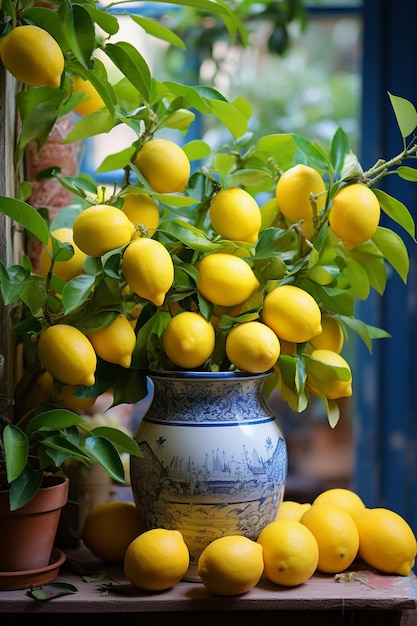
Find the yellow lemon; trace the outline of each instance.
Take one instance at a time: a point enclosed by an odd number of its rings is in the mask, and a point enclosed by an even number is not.
[[[186,574],[189,564],[189,551],[180,531],[161,528],[156,528],[144,532],[131,542],[125,553],[124,566],[124,572],[127,579],[135,586],[141,589],[151,591],[161,591],[175,586]]]
[[[133,224],[121,210],[113,206],[103,204],[89,207],[78,214],[73,224],[73,236],[75,244],[87,255],[95,257],[99,257],[109,251],[126,245],[132,238],[135,232],[135,228]]]
[[[281,503],[278,511],[276,516],[276,520],[280,520],[283,519],[299,521],[304,513],[311,507],[311,503],[300,503],[295,501],[285,500]]]
[[[200,314],[196,312],[192,312],[184,311],[174,316],[168,323],[164,331],[163,338],[163,343],[165,351],[173,363],[180,367],[188,369],[193,369],[199,367],[204,364],[211,355],[215,346],[215,333],[213,325]]]
[[[68,261],[58,261],[53,264],[53,274],[61,278],[66,282],[79,275],[84,273],[83,265],[86,258],[85,253],[80,250],[75,244],[73,238],[73,232],[71,228],[63,227],[52,231],[51,235],[60,241],[68,243],[72,245],[74,252],[73,256]],[[47,248],[43,247],[40,254],[39,261],[41,274],[46,277],[51,265],[51,257],[50,253],[52,248],[51,240],[49,240]]]
[[[328,502],[335,504],[347,510],[354,519],[365,509],[365,505],[360,496],[350,489],[342,488],[333,488],[324,491],[317,496],[313,502],[313,504]]]
[[[44,29],[34,25],[23,25],[13,29],[1,40],[0,51],[1,60],[6,69],[17,79],[29,85],[38,87],[47,86],[58,88],[61,82],[61,78],[64,68],[64,57],[60,47],[55,39]]]
[[[346,249],[351,249],[369,240],[374,234],[379,224],[380,216],[380,206],[377,197],[370,188],[363,184],[359,183],[354,183],[343,187],[335,194],[329,216],[329,220],[330,226],[335,235],[340,238]]]
[[[129,219],[135,226],[142,225],[146,227],[148,231],[148,234],[151,238],[159,224],[159,211],[157,203],[149,196],[144,194],[129,193],[124,196],[124,203],[122,209]]]
[[[245,241],[254,244],[257,240],[262,221],[260,209],[256,201],[247,191],[237,187],[235,188],[223,189],[216,194],[211,202],[209,212],[211,222],[215,231],[223,238],[232,240]]]
[[[309,528],[315,537],[319,548],[319,557],[317,569],[324,573],[330,573],[334,574],[343,571],[350,566],[358,554],[359,544],[359,534],[355,522],[349,512],[336,504],[328,503],[314,504],[302,515],[300,522]]]
[[[326,199],[326,189],[324,181],[318,172],[313,168],[302,164],[298,164],[290,168],[283,173],[279,179],[276,188],[276,200],[280,210],[287,220],[293,223],[301,222],[301,227],[306,237],[310,236],[313,224],[313,209],[311,196],[317,196],[316,203],[317,214],[321,211],[324,206]]]
[[[75,394],[79,386],[71,385],[63,385],[55,388],[53,379],[49,372],[44,372],[40,381],[40,388],[46,395],[49,401],[57,405],[73,411],[86,411],[92,407],[96,400],[96,398],[81,398],[76,396]]]
[[[309,350],[310,352],[315,349],[325,349],[340,353],[343,347],[344,339],[343,329],[338,321],[334,316],[327,314],[323,314],[321,321],[322,330],[321,333],[311,338],[309,345]]]
[[[316,362],[321,364],[319,371],[316,366],[313,372],[313,363],[307,363],[307,387],[313,395],[320,396],[320,391],[327,399],[337,399],[343,397],[348,397],[352,395],[352,377],[350,367],[346,360],[339,354],[330,350],[325,350],[321,349],[312,351],[311,356]],[[343,379],[339,379],[332,367],[342,368],[346,371]]]
[[[230,331],[227,336],[225,348],[227,356],[231,363],[239,370],[254,373],[258,373],[265,372],[272,368],[279,356],[280,352],[280,343],[276,335],[271,328],[259,321],[250,321],[235,325]]]
[[[409,575],[414,566],[417,550],[415,535],[406,520],[395,512],[385,508],[367,508],[355,519],[359,534],[359,555],[370,565],[383,572],[405,576]]]
[[[183,192],[188,182],[190,174],[190,163],[183,149],[173,142],[165,139],[151,139],[139,150],[134,160],[134,163],[148,183],[156,192],[164,193]]]
[[[85,335],[75,327],[64,324],[57,324],[47,328],[40,336],[38,346],[38,353],[41,364],[50,374],[56,380],[66,384],[92,386],[95,381],[95,371],[97,363],[97,358],[93,346]]]
[[[87,514],[80,532],[80,537],[88,549],[97,557],[105,562],[113,564],[123,564],[126,550],[131,543],[143,531],[136,507],[131,501],[111,501],[94,506]]]
[[[130,367],[132,359],[132,353],[136,343],[136,336],[132,326],[124,314],[120,314],[110,325],[88,336],[97,355],[107,362],[114,363],[126,368]]]
[[[155,240],[147,238],[140,238],[131,242],[124,251],[122,262],[122,267],[124,276],[127,282],[134,292],[141,297],[152,302],[157,306],[161,306],[164,302],[165,296],[172,284],[174,279],[174,267],[170,254],[162,244]]]
[[[229,253],[217,252],[204,256],[197,264],[197,268],[199,272],[199,279],[196,286],[199,292],[208,300],[214,304],[221,306],[234,306],[240,304],[249,298],[259,286],[259,282],[248,263],[241,258]]]
[[[226,596],[240,595],[246,593],[258,583],[263,573],[264,567],[262,551],[262,545],[244,536],[231,535],[221,537],[214,540],[205,547],[198,560],[198,573],[205,587],[211,592],[217,595]]]
[[[103,99],[89,80],[85,80],[76,74],[73,79],[73,87],[75,92],[80,92],[84,94],[83,99],[74,107],[74,111],[80,115],[85,116],[98,110],[99,110],[105,106]]]
[[[276,287],[265,296],[262,311],[262,320],[266,324],[276,333],[278,337],[290,342],[297,343],[305,342],[321,332],[321,312],[318,305],[312,296],[304,290],[298,287],[291,285],[284,285]]]
[[[282,519],[269,523],[261,532],[257,541],[262,545],[265,573],[269,580],[279,585],[288,586],[297,586],[307,581],[316,571],[319,559],[319,547],[313,534],[307,527],[296,520]]]

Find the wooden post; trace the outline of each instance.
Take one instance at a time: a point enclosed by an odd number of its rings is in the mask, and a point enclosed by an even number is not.
[[[4,168],[0,168],[0,195],[15,196],[15,181],[13,159],[15,140],[15,99],[16,81],[0,63],[0,162],[4,164]],[[11,396],[12,392],[13,368],[14,368],[10,338],[10,319],[7,308],[0,299],[0,394]],[[11,232],[11,220],[0,213],[0,260],[9,265],[12,257]]]

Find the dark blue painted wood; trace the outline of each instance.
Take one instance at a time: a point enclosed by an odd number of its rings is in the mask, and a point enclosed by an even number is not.
[[[382,301],[377,295],[358,307],[358,314],[369,323],[383,327],[391,333],[392,338],[376,341],[372,357],[362,345],[358,345],[355,368],[356,382],[354,393],[355,464],[354,487],[369,506],[386,506],[404,516],[417,532],[416,455],[417,436],[416,393],[417,389],[416,350],[417,246],[406,236],[411,262],[408,287],[395,275],[390,276],[386,292]],[[417,105],[417,53],[413,31],[417,18],[417,3],[413,0],[364,0],[364,50],[361,160],[365,167],[372,165],[376,158],[393,156],[401,150],[402,142],[389,100],[387,92],[407,98]],[[404,183],[396,176],[389,176],[381,187],[388,193],[400,199],[417,219],[417,185]],[[385,219],[382,224],[392,228],[393,222]]]

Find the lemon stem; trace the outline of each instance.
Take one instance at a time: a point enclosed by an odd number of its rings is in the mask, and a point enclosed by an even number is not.
[[[412,158],[417,152],[417,144],[413,144],[410,148],[404,150],[400,153],[387,161],[381,159],[377,161],[375,165],[365,172],[361,178],[369,186],[373,185],[387,174],[389,169],[395,166],[400,166],[404,159]]]

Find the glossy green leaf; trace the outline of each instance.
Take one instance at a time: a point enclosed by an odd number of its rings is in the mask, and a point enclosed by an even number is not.
[[[114,116],[107,110],[103,109],[92,113],[78,120],[74,126],[69,132],[64,141],[64,143],[72,143],[77,141],[81,141],[99,134],[110,132],[114,126]]]
[[[47,244],[49,237],[48,226],[37,210],[30,205],[22,201],[5,196],[0,196],[0,212],[9,217],[13,220],[20,224],[42,243]]]
[[[10,510],[13,511],[24,506],[26,504],[34,497],[39,490],[41,486],[43,478],[43,472],[40,470],[34,470],[28,463],[23,472],[10,484],[9,497]]]
[[[96,172],[99,173],[121,169],[127,166],[130,162],[136,151],[135,146],[130,146],[118,152],[107,156],[96,169]]]
[[[401,226],[412,238],[415,242],[415,224],[413,218],[405,205],[397,199],[389,195],[385,192],[379,189],[373,189],[373,190],[379,201],[381,208],[390,218]]]
[[[23,471],[28,461],[29,443],[25,433],[18,427],[12,424],[8,424],[4,427],[3,434],[3,441],[7,479],[9,483],[17,478]]]
[[[330,154],[330,158],[333,169],[336,172],[341,172],[345,163],[346,156],[349,152],[351,148],[350,140],[344,131],[339,127],[333,137],[331,143]]]
[[[194,140],[187,143],[182,147],[190,161],[193,161],[206,158],[211,154],[211,147],[205,141],[199,140]]]
[[[87,300],[95,283],[95,277],[88,275],[80,275],[67,282],[62,292],[62,301],[65,313],[68,314],[76,309]]]
[[[119,21],[116,15],[113,15],[107,11],[88,4],[84,4],[83,6],[90,15],[93,21],[105,32],[110,35],[115,35],[119,30]]]
[[[410,263],[407,249],[403,241],[398,234],[391,230],[383,227],[378,227],[372,239],[377,247],[399,275],[405,284],[406,284]]]
[[[88,451],[100,464],[113,479],[121,483],[125,483],[125,477],[124,466],[116,449],[112,443],[106,438],[97,436],[86,437],[85,446]]]
[[[31,419],[26,429],[26,436],[31,437],[36,431],[43,431],[45,432],[64,429],[82,424],[86,421],[84,419],[75,413],[66,409],[59,409],[57,408],[38,414]]]
[[[186,50],[186,46],[183,40],[170,29],[166,27],[161,23],[153,19],[152,19],[134,14],[129,14],[130,18],[143,29],[146,33],[181,49]]]
[[[372,326],[368,325],[363,321],[358,319],[351,316],[340,316],[340,319],[344,325],[352,330],[360,337],[367,347],[370,353],[372,353],[372,340],[374,339],[389,338],[391,335],[386,331],[382,329]]]
[[[132,44],[123,41],[115,44],[108,43],[103,49],[116,66],[129,81],[138,91],[142,95],[145,100],[149,100],[151,81],[151,74],[148,66],[144,58]]]
[[[47,294],[44,281],[40,276],[32,275],[29,281],[27,281],[25,287],[20,295],[21,300],[27,305],[33,315],[38,314],[47,301]]]
[[[108,439],[120,452],[127,453],[131,455],[141,457],[142,454],[136,442],[128,435],[120,429],[103,426],[99,426],[91,430],[92,434]]]
[[[211,100],[212,111],[216,116],[228,129],[233,136],[233,137],[238,138],[245,134],[248,129],[248,123],[246,118],[232,105],[227,102],[220,100]]]
[[[179,220],[170,220],[160,224],[158,230],[170,237],[181,242],[190,248],[197,251],[205,253],[213,252],[219,250],[221,245],[210,240],[203,231],[190,224],[188,224]]]
[[[344,272],[353,290],[356,297],[361,300],[365,300],[369,296],[370,290],[370,284],[368,276],[365,270],[362,265],[350,259],[349,262],[344,270]]]
[[[413,104],[404,98],[392,94],[388,92],[388,93],[394,112],[401,134],[404,139],[411,135],[417,126],[417,113]]]
[[[417,169],[407,166],[400,166],[396,169],[396,173],[403,179],[412,182],[417,182]]]
[[[303,155],[305,163],[323,172],[327,171],[329,164],[327,157],[321,148],[317,145],[298,135],[293,135],[294,142],[300,155]]]

